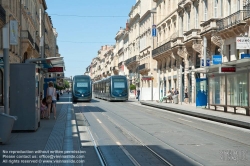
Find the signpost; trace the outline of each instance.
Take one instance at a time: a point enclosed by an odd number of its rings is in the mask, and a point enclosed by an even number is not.
[[[210,59],[206,59],[206,65],[204,66],[204,59],[202,59],[201,62],[201,66],[203,67],[208,66],[210,66]]]
[[[223,64],[222,63],[222,55],[213,55],[212,60],[213,65]]]
[[[239,59],[245,59],[250,58],[250,54],[241,54],[241,58]]]

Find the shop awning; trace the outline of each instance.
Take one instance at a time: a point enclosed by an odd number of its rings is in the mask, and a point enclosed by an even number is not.
[[[142,75],[141,80],[154,80],[154,77],[150,76],[143,76]]]

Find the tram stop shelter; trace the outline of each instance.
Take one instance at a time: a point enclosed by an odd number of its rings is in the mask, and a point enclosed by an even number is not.
[[[242,59],[228,62],[224,62],[220,64],[208,66],[201,68],[194,69],[193,72],[207,74],[208,85],[207,88],[207,101],[208,107],[214,106],[215,111],[217,107],[223,107],[225,112],[227,112],[227,108],[230,107],[234,108],[234,112],[235,114],[238,108],[242,108],[246,109],[246,115],[249,116],[250,100],[250,59],[249,58],[245,59]],[[199,84],[195,87],[200,86]]]

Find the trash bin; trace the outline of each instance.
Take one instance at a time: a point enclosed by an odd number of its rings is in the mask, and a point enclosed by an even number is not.
[[[173,102],[176,104],[178,104],[179,100],[178,102],[178,95],[173,95],[172,99],[173,97]]]
[[[0,142],[3,144],[5,144],[8,140],[10,136],[14,123],[15,120],[17,120],[17,117],[15,116],[11,116],[7,114],[4,113],[0,113]]]

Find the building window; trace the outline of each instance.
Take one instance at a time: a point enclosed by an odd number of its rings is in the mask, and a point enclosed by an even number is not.
[[[198,6],[195,6],[195,27],[197,30],[198,26],[198,21],[199,23],[198,18],[199,17],[198,14],[199,14],[198,11]]]
[[[220,16],[223,17],[223,0],[221,0],[220,8],[221,6],[220,12]]]
[[[231,0],[228,0],[228,15],[231,15]]]
[[[207,21],[207,0],[204,0],[204,21]]]
[[[181,15],[180,20],[180,29],[179,33],[181,34],[179,34],[181,38],[183,35],[183,17]]]
[[[190,29],[190,12],[187,12],[187,31],[191,30]]]
[[[214,18],[217,18],[218,17],[218,13],[217,15],[218,11],[218,0],[214,0]]]
[[[228,62],[232,61],[231,60],[231,45],[228,45]]]

